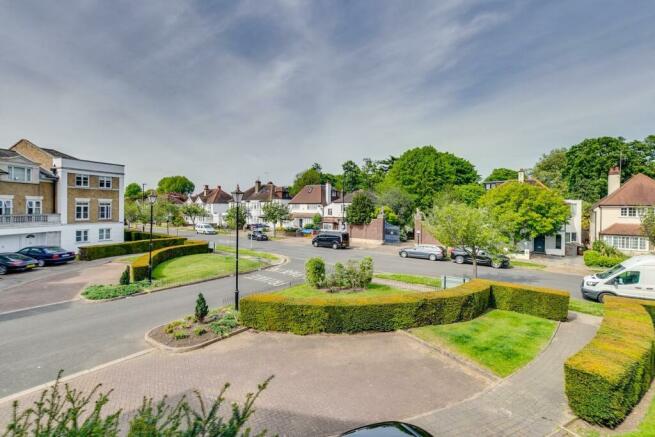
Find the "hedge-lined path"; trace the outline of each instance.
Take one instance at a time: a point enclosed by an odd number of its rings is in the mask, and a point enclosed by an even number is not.
[[[563,432],[559,427],[573,418],[569,410],[564,392],[564,380],[563,365],[566,359],[582,348],[595,334],[601,319],[597,317],[576,313],[569,313],[570,320],[560,325],[550,344],[533,362],[480,395],[453,406],[436,410],[406,420],[422,427],[438,436],[511,436],[546,436]]]
[[[413,284],[406,282],[388,279],[376,278],[374,277],[372,281],[374,283],[388,286],[403,290],[416,291],[423,292],[438,291],[441,289],[439,288],[421,284]]]

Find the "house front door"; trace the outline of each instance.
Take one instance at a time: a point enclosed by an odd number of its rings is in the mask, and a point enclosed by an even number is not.
[[[534,239],[534,252],[539,253],[545,253],[545,236],[542,235],[535,238]]]

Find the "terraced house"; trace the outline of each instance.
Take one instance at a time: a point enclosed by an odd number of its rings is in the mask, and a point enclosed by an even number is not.
[[[75,250],[84,244],[123,241],[124,206],[122,193],[124,188],[124,165],[78,159],[54,149],[40,147],[23,138],[8,149],[0,149],[0,251],[7,252],[33,245],[59,245],[69,250]]]

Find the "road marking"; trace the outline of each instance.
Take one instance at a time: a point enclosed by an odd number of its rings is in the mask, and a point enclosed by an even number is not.
[[[304,278],[304,273],[291,269],[285,269],[279,266],[275,266],[268,269],[266,270],[293,277],[294,278]]]
[[[288,284],[288,282],[283,280],[278,279],[263,275],[259,274],[252,274],[250,275],[242,276],[246,279],[250,279],[251,280],[265,283],[269,285],[277,287],[283,285]]]

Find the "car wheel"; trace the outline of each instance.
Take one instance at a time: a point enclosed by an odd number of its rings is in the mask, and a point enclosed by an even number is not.
[[[498,269],[501,268],[502,264],[501,262],[497,261],[493,261],[492,260],[491,265],[494,269]]]
[[[458,264],[463,264],[464,262],[464,257],[460,255],[459,255],[455,257],[455,262]]]
[[[6,266],[0,265],[0,275],[5,275],[7,272],[7,268]]]
[[[333,243],[332,246],[332,248],[336,250],[339,247],[337,243]]]
[[[318,242],[314,242],[311,244],[315,247],[318,247]]]
[[[603,303],[604,303],[606,297],[609,296],[615,296],[611,293],[600,293],[597,297],[598,302]]]
[[[437,259],[436,255],[432,254],[429,256],[429,260],[432,261],[436,261]]]
[[[402,251],[401,253],[400,251],[400,256],[404,258],[407,258],[408,254],[404,251]]]
[[[45,263],[45,261],[40,259],[41,260],[36,261],[38,262],[38,267],[44,267]]]

